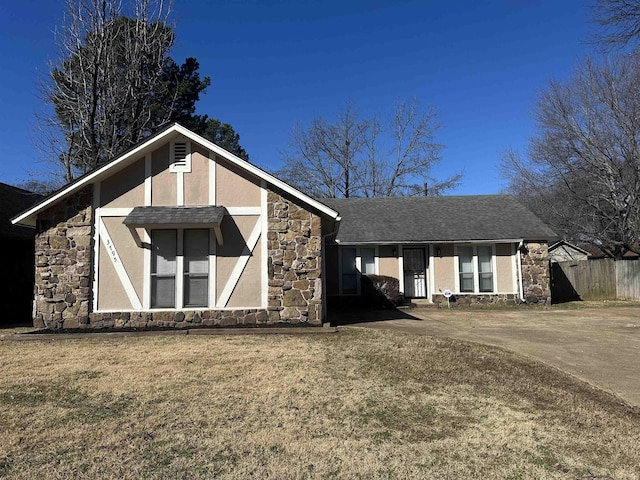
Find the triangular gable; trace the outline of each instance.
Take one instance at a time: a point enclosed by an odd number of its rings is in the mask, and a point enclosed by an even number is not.
[[[323,204],[261,169],[238,157],[201,136],[176,123],[158,132],[113,160],[89,172],[67,185],[16,217],[12,219],[12,223],[28,226],[35,226],[37,214],[76,192],[85,186],[110,176],[115,173],[145,152],[152,150],[154,146],[169,140],[177,133],[199,144],[245,171],[283,191],[323,214],[331,219],[339,221],[338,212]]]

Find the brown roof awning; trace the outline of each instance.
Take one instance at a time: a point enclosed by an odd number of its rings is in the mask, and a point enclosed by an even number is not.
[[[222,246],[222,237],[220,225],[226,212],[225,207],[221,206],[140,206],[134,208],[127,216],[123,222],[127,227],[132,228],[142,227],[147,228],[214,228],[217,241]]]

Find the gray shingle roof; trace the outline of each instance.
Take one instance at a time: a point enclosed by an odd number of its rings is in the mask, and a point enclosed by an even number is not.
[[[414,197],[378,198],[320,199],[323,203],[338,211],[342,218],[337,237],[338,242],[346,244],[359,243],[432,242],[512,239],[545,240],[557,238],[556,234],[535,215],[510,195],[477,195],[470,196]]]
[[[226,211],[225,207],[219,206],[191,206],[185,207],[153,206],[144,206],[140,207],[135,207],[125,219],[123,223],[126,225],[173,225],[178,224],[195,225],[220,224]]]

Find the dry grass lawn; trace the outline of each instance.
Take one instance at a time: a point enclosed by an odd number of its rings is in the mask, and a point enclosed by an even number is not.
[[[451,340],[383,331],[347,329],[336,335],[189,336],[120,338],[0,343],[0,477],[22,479],[49,478],[370,478],[640,479],[640,414],[607,395],[558,371],[503,350]]]

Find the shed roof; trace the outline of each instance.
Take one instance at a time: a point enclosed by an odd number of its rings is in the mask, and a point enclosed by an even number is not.
[[[510,195],[474,195],[469,196],[412,197],[376,198],[322,199],[321,201],[338,212],[342,218],[336,241],[345,244],[419,242],[478,241],[485,240],[546,240],[558,238],[556,234],[534,214]]]
[[[219,225],[222,220],[226,210],[223,206],[180,206],[176,207],[160,206],[138,206],[133,209],[125,219],[123,223],[128,226],[138,226],[161,225],[177,224],[186,225]]]

